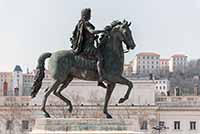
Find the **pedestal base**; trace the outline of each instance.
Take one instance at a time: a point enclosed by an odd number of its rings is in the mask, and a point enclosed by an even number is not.
[[[110,119],[86,118],[71,118],[67,119],[59,118],[51,118],[49,119],[43,118],[36,120],[35,126],[32,131],[31,134],[145,134],[142,132],[136,132],[134,131],[139,129],[137,127],[138,122],[135,121],[137,120],[129,119]]]

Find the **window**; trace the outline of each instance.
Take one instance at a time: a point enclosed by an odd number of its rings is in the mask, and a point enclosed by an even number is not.
[[[19,96],[19,88],[15,87],[17,88],[14,88],[14,94],[15,96]]]
[[[180,130],[180,121],[174,121],[174,129],[176,130]]]
[[[165,81],[162,82],[165,83]]]
[[[196,130],[196,121],[190,121],[190,130]]]
[[[22,129],[25,130],[29,129],[29,121],[27,120],[23,120],[22,123]]]
[[[11,130],[12,128],[12,121],[11,120],[7,120],[6,125],[6,130]]]
[[[147,128],[148,124],[146,120],[142,122],[140,129],[143,130],[147,130]]]

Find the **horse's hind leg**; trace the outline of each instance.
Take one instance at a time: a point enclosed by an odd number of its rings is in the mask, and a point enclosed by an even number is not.
[[[61,82],[55,81],[52,85],[49,90],[45,92],[44,98],[42,104],[41,110],[45,113],[44,116],[46,117],[50,117],[49,113],[47,112],[45,108],[47,99],[48,97],[51,93],[51,92],[55,90],[59,87],[60,83]]]
[[[67,104],[69,105],[69,112],[71,113],[73,108],[70,100],[65,97],[61,94],[61,91],[67,87],[71,81],[72,81],[73,77],[69,77],[64,81],[63,85],[58,89],[53,91],[55,92],[53,92],[55,96],[59,97],[61,99]]]
[[[108,113],[107,109],[108,105],[108,103],[112,94],[113,90],[115,86],[115,85],[113,82],[112,84],[108,84],[105,98],[104,110],[103,111],[105,115],[106,113],[106,118],[112,118],[112,116]]]

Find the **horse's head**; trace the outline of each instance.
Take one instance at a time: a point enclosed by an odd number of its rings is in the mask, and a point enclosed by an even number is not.
[[[135,47],[136,46],[132,36],[132,33],[129,27],[131,24],[132,23],[127,23],[129,22],[124,20],[123,22],[117,21],[115,21],[111,24],[113,28],[112,29],[111,34],[112,32],[114,36],[115,35],[117,39],[121,40],[120,41],[125,43],[126,47],[129,51],[129,49],[134,49]]]

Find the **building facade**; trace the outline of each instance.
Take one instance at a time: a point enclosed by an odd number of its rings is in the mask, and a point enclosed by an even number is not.
[[[156,91],[157,95],[166,96],[168,95],[168,91],[170,90],[170,81],[167,79],[158,79],[160,80],[155,80],[156,85],[155,83]]]
[[[132,63],[133,69],[133,73],[141,75],[146,74],[146,75],[149,74],[159,74],[160,68],[160,55],[156,53],[148,52],[145,52],[137,54],[135,58],[133,59]]]
[[[14,72],[0,72],[0,96],[30,96],[31,90],[32,85],[34,81],[34,78],[36,71],[35,69],[33,72],[26,71],[28,72],[24,73],[23,72],[23,71],[19,65],[16,65],[13,71]],[[51,85],[52,80],[48,71],[46,69],[45,72],[45,77],[43,80],[43,84],[42,88],[46,88],[50,85]]]
[[[172,56],[171,55],[169,62],[169,71],[172,72],[177,72],[178,71],[184,73],[185,71],[185,70],[187,63],[187,56],[182,54],[176,54]]]

